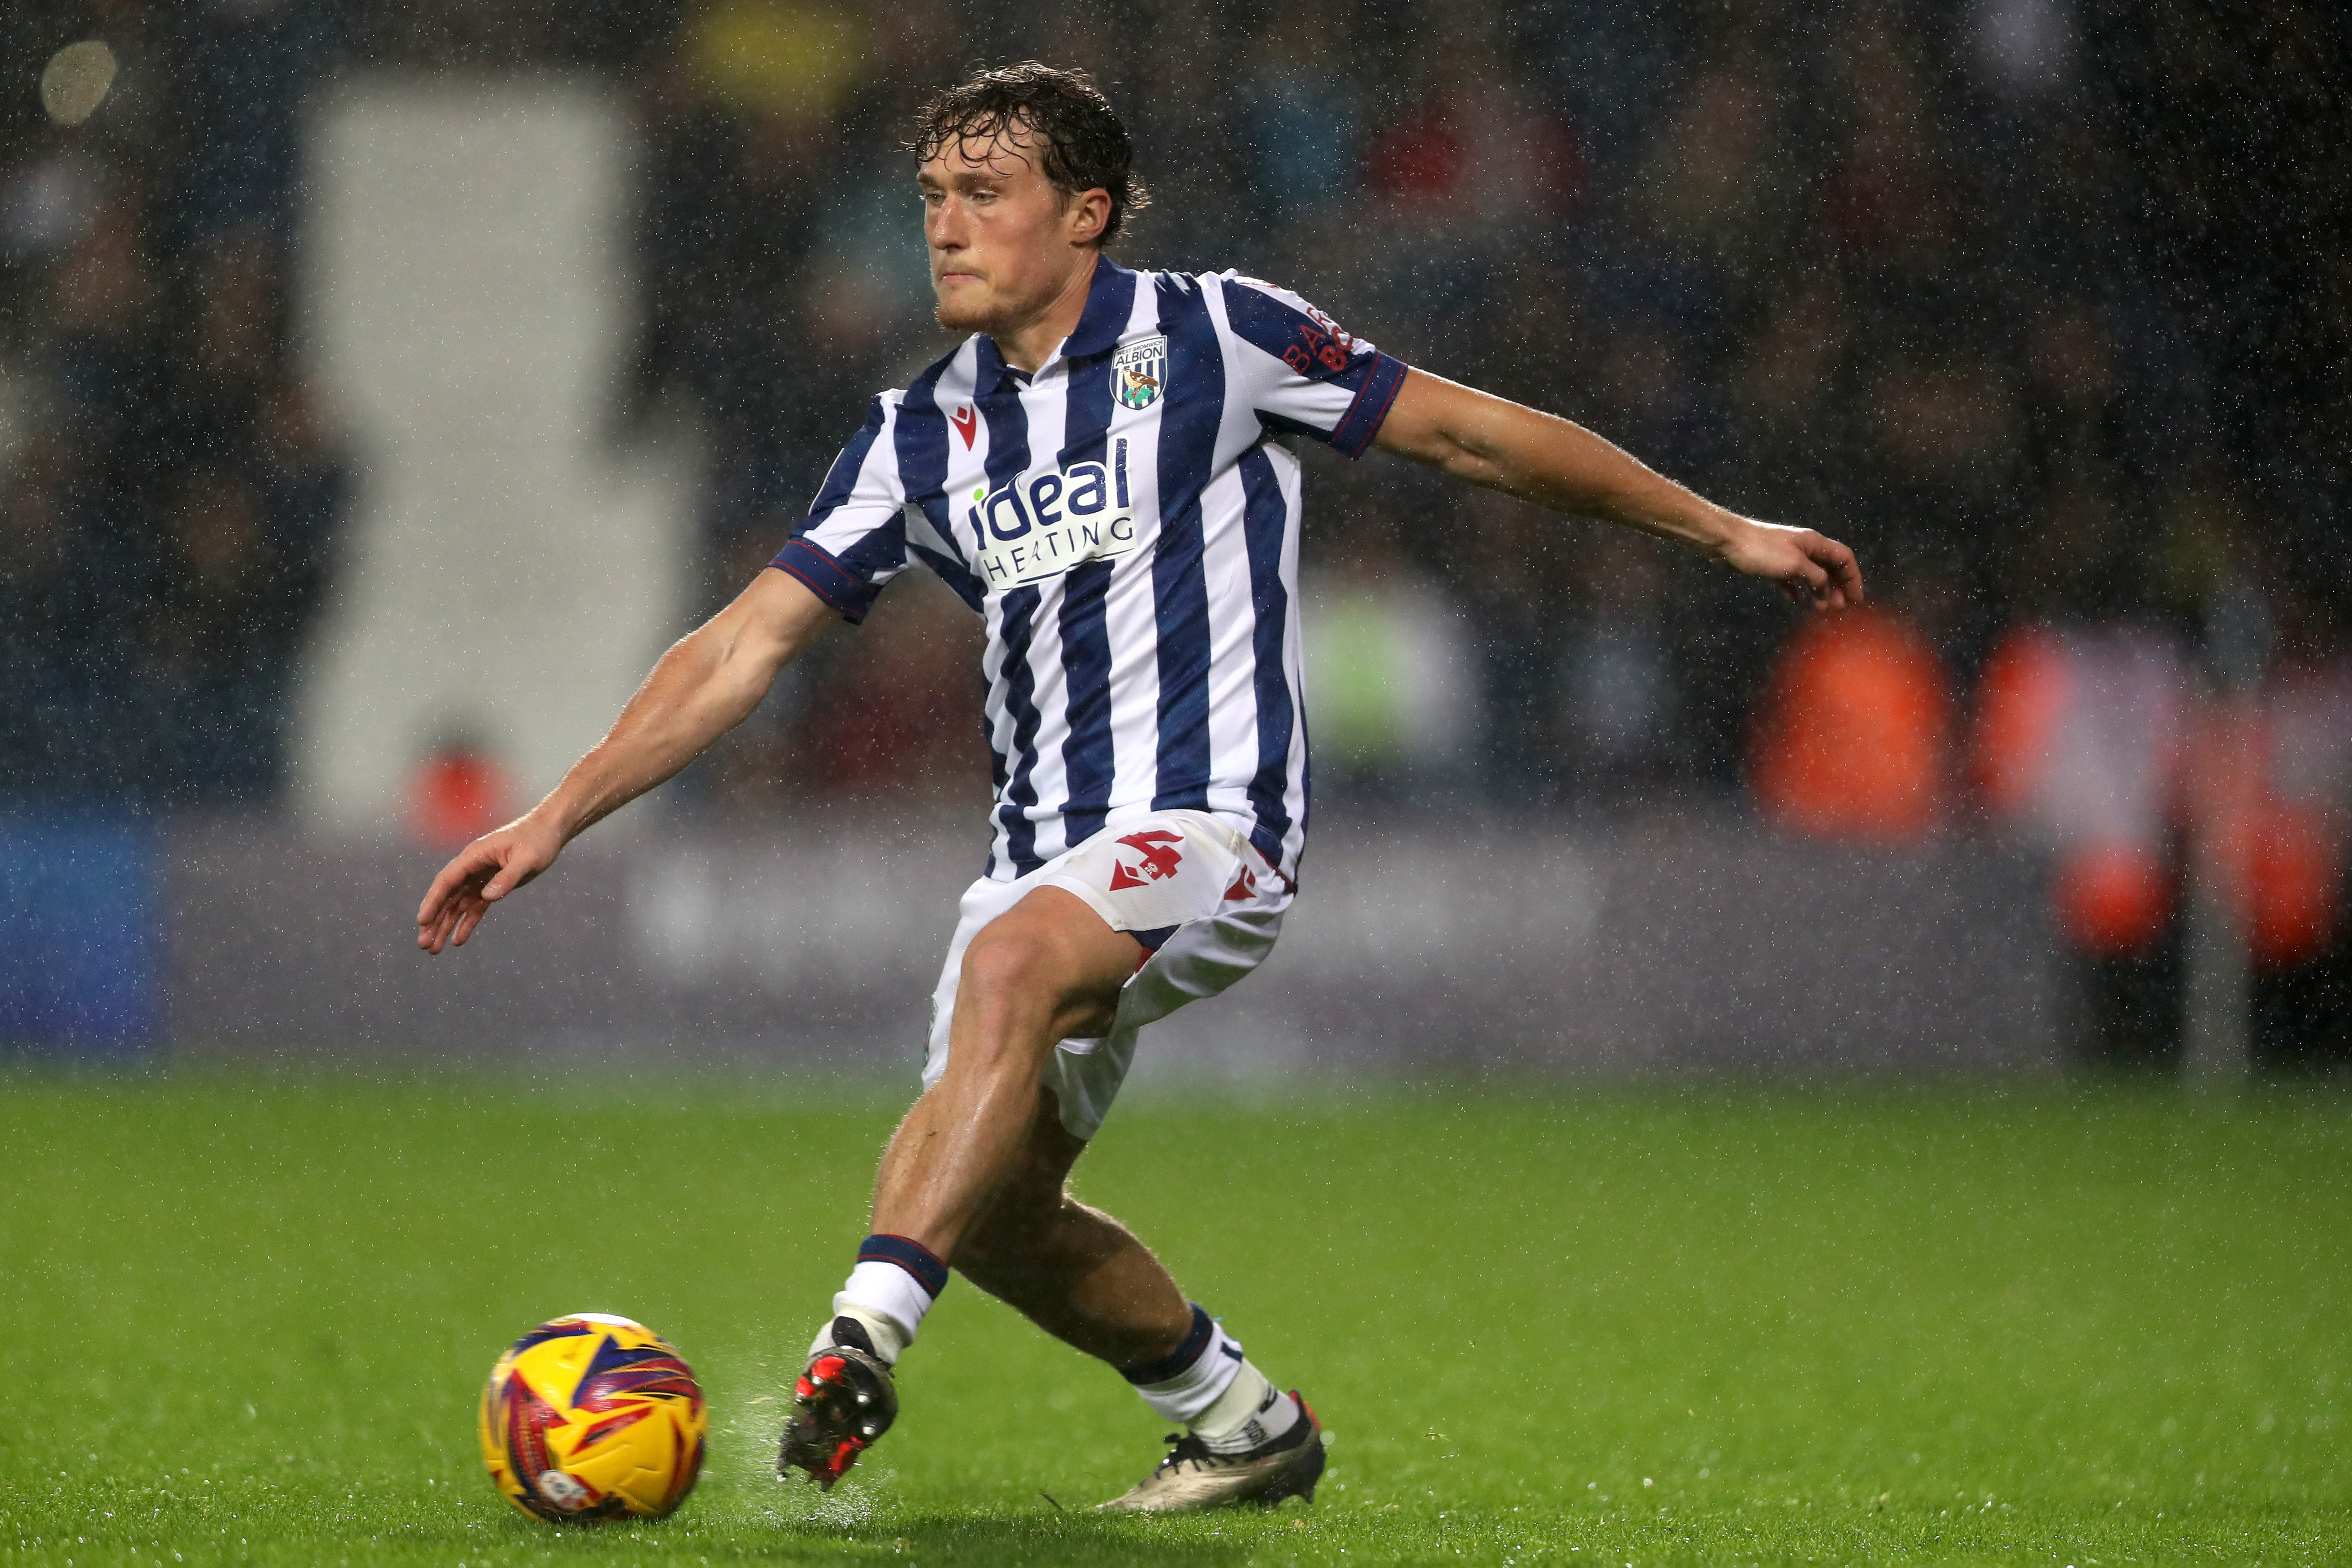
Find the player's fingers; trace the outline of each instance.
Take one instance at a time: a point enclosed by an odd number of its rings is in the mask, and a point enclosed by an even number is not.
[[[430,923],[467,883],[497,868],[497,860],[477,846],[469,846],[448,862],[436,877],[420,905],[417,919],[420,925]]]
[[[1807,554],[1800,553],[1794,568],[1785,581],[1796,593],[1797,596],[1820,602],[1830,582],[1829,574]]]
[[[470,910],[477,921],[486,906],[481,901],[478,886],[462,887],[446,900],[434,924],[436,954],[457,942],[460,926]]]
[[[1822,569],[1825,581],[1815,588],[1816,602],[1825,608],[1840,608],[1861,602],[1861,584],[1858,564],[1851,550],[1837,542],[1810,531],[1802,537],[1801,543],[1808,558]]]
[[[450,931],[450,945],[463,945],[486,916],[488,907],[478,893],[467,896],[455,910]]]
[[[1849,605],[1859,605],[1864,602],[1865,595],[1858,559],[1850,548],[1832,542],[1837,552],[1837,560],[1832,563],[1832,569],[1837,579],[1841,592]]]
[[[437,956],[447,945],[449,937],[459,912],[454,900],[446,903],[436,912],[433,921],[420,930],[420,943],[428,952]]]

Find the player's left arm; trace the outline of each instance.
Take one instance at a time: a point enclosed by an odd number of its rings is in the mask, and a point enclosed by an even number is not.
[[[1557,510],[1593,516],[1666,538],[1747,574],[1777,583],[1791,599],[1831,609],[1861,604],[1864,594],[1859,566],[1851,549],[1810,529],[1774,524],[1739,516],[1663,477],[1610,442],[1574,423],[1414,369],[1408,372],[1374,440],[1380,447],[1456,477]]]

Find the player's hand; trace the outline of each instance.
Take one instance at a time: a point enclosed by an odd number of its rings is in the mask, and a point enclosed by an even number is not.
[[[562,847],[562,837],[555,828],[528,815],[472,842],[451,859],[436,877],[419,908],[417,943],[426,952],[437,955],[449,946],[465,944],[491,905],[553,864]]]
[[[1811,530],[1741,519],[1717,552],[1718,559],[1742,572],[1775,582],[1792,602],[1809,602],[1817,609],[1836,609],[1863,604],[1864,595],[1858,563],[1851,549]]]

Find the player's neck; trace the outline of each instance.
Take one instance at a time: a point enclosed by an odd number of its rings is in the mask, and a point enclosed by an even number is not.
[[[1083,315],[1101,252],[1089,249],[1049,304],[1020,322],[989,333],[1006,364],[1025,374],[1034,374],[1076,329]]]

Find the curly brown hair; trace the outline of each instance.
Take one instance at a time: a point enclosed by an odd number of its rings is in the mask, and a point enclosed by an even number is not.
[[[1097,244],[1108,244],[1118,232],[1127,215],[1149,205],[1150,195],[1131,169],[1132,149],[1125,126],[1087,72],[1028,61],[977,71],[965,81],[940,91],[918,110],[907,147],[920,163],[930,161],[950,142],[990,144],[1007,131],[1024,131],[1043,142],[1042,173],[1066,198],[1097,187],[1108,193],[1112,207]]]

